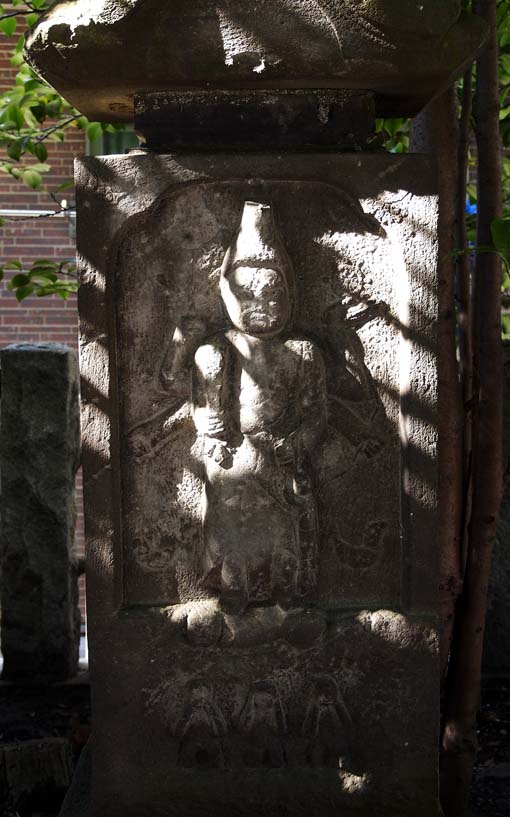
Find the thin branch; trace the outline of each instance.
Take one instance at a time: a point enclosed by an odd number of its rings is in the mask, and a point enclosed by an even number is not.
[[[75,115],[71,117],[58,123],[54,126],[51,126],[42,130],[41,135],[37,136],[34,141],[41,142],[45,139],[50,135],[58,130],[63,128],[75,121],[81,118],[81,115]]]
[[[18,8],[14,11],[5,13],[0,16],[0,20],[7,19],[18,16],[27,16],[33,14],[38,14],[39,16],[48,11],[48,7],[44,8],[36,8],[30,3],[26,1],[24,9]]]
[[[82,117],[78,114],[61,121],[54,125],[43,128],[38,130],[38,136],[34,137],[34,142],[41,142],[43,141],[54,132],[63,128]],[[5,135],[14,139],[18,139],[20,140],[25,138],[30,134],[19,131],[12,131],[2,131],[0,135]]]
[[[69,211],[67,210],[73,211],[76,209],[73,205],[72,207],[67,207],[63,208],[61,203],[58,199],[55,192],[51,191],[46,191],[51,199],[57,206],[60,210],[65,211]],[[73,183],[72,187],[73,185],[74,187],[74,181]]]
[[[67,212],[75,212],[75,207],[61,207],[60,209],[54,212],[50,212],[37,215],[27,216],[18,216],[7,218],[2,218],[3,223],[11,223],[21,221],[28,221],[41,219],[48,218],[52,218],[58,216]]]
[[[0,15],[0,21],[6,19],[18,16],[26,16],[35,13],[43,13],[33,9],[22,10],[18,10]]]
[[[66,271],[62,268],[65,266],[69,264],[71,262],[61,262],[59,265],[58,274],[60,275],[64,275],[72,278],[76,280],[78,279],[78,276],[76,271],[72,272]]]

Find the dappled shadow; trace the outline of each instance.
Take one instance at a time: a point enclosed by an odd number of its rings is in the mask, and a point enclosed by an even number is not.
[[[120,812],[152,802],[155,814],[178,815],[168,803],[186,803],[188,817],[198,816],[215,797],[219,786],[236,788],[230,770],[241,767],[244,782],[268,814],[276,813],[274,791],[283,792],[295,815],[309,817],[311,795],[325,817],[363,805],[377,813],[381,802],[396,803],[393,813],[407,815],[419,799],[433,810],[435,767],[437,691],[435,625],[435,359],[432,251],[418,260],[404,243],[417,224],[406,224],[404,210],[399,234],[389,236],[381,216],[391,221],[391,205],[378,206],[377,197],[385,189],[402,190],[409,173],[358,175],[356,156],[345,161],[345,190],[312,179],[315,172],[301,160],[294,168],[296,182],[282,181],[282,159],[273,158],[261,170],[274,180],[245,179],[246,158],[217,159],[220,176],[229,167],[236,177],[227,182],[196,179],[212,160],[143,156],[122,160],[131,171],[111,192],[111,158],[104,188],[92,181],[79,195],[89,203],[79,230],[85,285],[81,298],[85,347],[85,394],[92,413],[87,437],[88,513],[92,518],[91,603],[93,608],[92,661],[109,677],[96,685],[102,713],[109,712],[112,688],[129,704],[129,717],[110,714],[98,724],[96,751],[105,758],[113,745],[122,746],[122,767],[134,770],[127,789],[111,770],[96,781],[110,803],[115,792]],[[311,339],[325,360],[330,421],[325,437],[312,453],[313,489],[319,508],[319,593],[303,610],[277,611],[278,604],[242,614],[216,613],[194,567],[203,546],[204,455],[194,426],[191,381],[194,351],[203,342],[229,331],[218,290],[220,266],[238,226],[243,200],[270,200],[295,271],[297,295],[295,317],[286,337]],[[312,763],[310,715],[303,733],[304,708],[313,713],[318,689],[335,712],[340,695],[353,724],[351,765],[342,770]],[[266,692],[281,702],[275,728],[285,734],[270,745],[263,770],[234,755],[236,746],[246,746],[247,715],[254,694],[267,706]],[[200,698],[199,712],[216,726],[221,751],[201,755],[200,729],[188,724],[192,694]],[[195,759],[203,763],[198,787],[196,773],[183,762],[197,741]],[[133,170],[140,162],[152,179],[133,190]],[[407,185],[415,192],[431,194],[430,181],[415,179]],[[157,793],[149,781],[164,756],[166,773],[158,778]],[[373,200],[372,215],[362,211],[358,199]],[[249,614],[271,625],[250,627]],[[418,289],[422,284],[429,290],[423,308]],[[254,728],[254,745],[267,740]],[[395,781],[405,781],[395,799]],[[93,178],[96,161],[87,160]],[[392,613],[366,613],[385,607]],[[258,371],[243,361],[253,378]]]

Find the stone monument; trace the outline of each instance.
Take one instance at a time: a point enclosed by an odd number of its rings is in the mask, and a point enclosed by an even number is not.
[[[411,115],[468,63],[485,36],[478,23],[460,11],[460,2],[375,0],[141,1],[57,3],[28,38],[30,62],[86,114],[106,120],[133,118],[146,146],[129,154],[77,161],[83,435],[88,563],[88,603],[95,728],[90,748],[90,813],[95,817],[281,817],[369,817],[434,817],[438,814],[437,779],[438,704],[436,502],[436,340],[437,190],[433,165],[427,157],[386,155],[375,143],[375,113]],[[81,815],[74,789],[65,814]]]
[[[4,661],[2,679],[18,683],[51,682],[63,681],[76,675],[78,668],[80,629],[80,612],[78,606],[77,566],[74,552],[75,510],[75,478],[80,459],[79,383],[76,353],[62,344],[49,343],[7,345],[1,352],[2,391],[0,432],[1,474],[1,606],[2,610],[1,645]]]

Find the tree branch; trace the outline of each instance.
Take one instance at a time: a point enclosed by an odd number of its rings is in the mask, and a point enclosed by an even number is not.
[[[50,126],[41,130],[41,135],[37,136],[34,141],[41,142],[53,133],[61,129],[66,127],[73,122],[81,118],[81,115],[78,114],[68,118],[60,122],[53,126]]]
[[[26,10],[18,10],[0,15],[0,20],[8,19],[13,17],[20,16],[26,16],[35,13],[39,13],[34,9],[28,9]]]
[[[476,750],[476,718],[479,705],[482,654],[493,539],[495,535],[502,489],[502,405],[503,369],[501,331],[501,260],[495,252],[477,254],[476,259],[473,334],[473,494],[468,553],[462,594],[457,612],[448,679],[441,761],[442,804],[446,817],[460,817],[465,813]],[[473,11],[490,25],[489,44],[477,60],[477,83],[474,107],[478,153],[478,245],[492,245],[491,223],[502,214],[499,102],[497,8],[496,0],[476,0]]]

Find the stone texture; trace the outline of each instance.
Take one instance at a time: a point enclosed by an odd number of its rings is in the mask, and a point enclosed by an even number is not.
[[[108,121],[133,119],[133,98],[136,93],[181,88],[345,88],[377,91],[379,115],[410,115],[461,73],[485,39],[484,23],[462,11],[460,0],[233,0],[99,0],[58,2],[42,19],[28,38],[26,54],[30,63],[77,108],[92,119]]]
[[[167,817],[281,815],[432,817],[437,814],[437,716],[438,712],[436,516],[436,192],[433,167],[426,157],[281,153],[225,153],[85,158],[77,162],[84,482],[87,521],[89,614],[94,712],[91,815],[97,817]]]
[[[73,561],[73,550],[75,517],[74,480],[80,454],[78,369],[75,355],[69,348],[59,344],[20,344],[7,347],[1,351],[2,381],[2,403],[0,445],[2,468],[1,540],[2,544],[2,651],[4,659],[3,679],[14,681],[58,681],[71,677],[77,672],[80,617],[77,602],[77,575]]]
[[[12,809],[17,808],[23,810],[27,803],[35,801],[42,796],[48,799],[53,796],[56,802],[68,788],[71,782],[73,767],[71,744],[67,738],[47,737],[35,740],[25,740],[14,743],[0,744],[0,806],[4,815],[12,814]]]
[[[500,516],[495,544],[489,593],[484,652],[484,671],[491,674],[506,675],[510,673],[510,344],[507,340],[504,347],[504,440],[503,444],[504,488]]]

